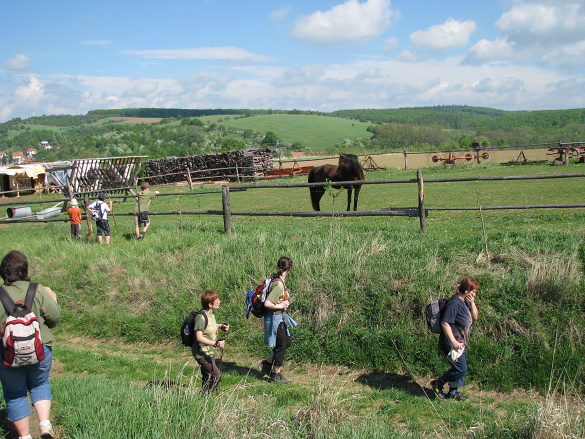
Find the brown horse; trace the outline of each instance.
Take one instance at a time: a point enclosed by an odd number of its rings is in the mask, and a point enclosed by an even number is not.
[[[340,154],[338,166],[327,164],[314,168],[309,172],[308,182],[312,183],[330,181],[334,182],[355,181],[364,181],[364,172],[357,156],[353,154]],[[348,193],[347,211],[350,211],[352,190],[354,190],[354,203],[353,210],[357,212],[358,199],[361,185],[348,185],[335,188],[337,189],[346,188]],[[320,212],[320,201],[325,191],[325,187],[310,187],[310,192],[313,209]]]

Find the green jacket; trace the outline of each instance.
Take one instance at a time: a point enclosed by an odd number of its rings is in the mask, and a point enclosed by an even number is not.
[[[41,332],[41,339],[44,345],[51,347],[54,343],[55,339],[50,329],[55,327],[59,321],[61,313],[61,309],[55,300],[49,295],[44,286],[39,284],[37,290],[32,306],[32,310],[38,318]],[[24,301],[29,284],[27,281],[17,281],[10,285],[2,285],[14,301],[20,300]],[[0,324],[2,328],[8,316],[8,314],[3,305],[0,302]]]

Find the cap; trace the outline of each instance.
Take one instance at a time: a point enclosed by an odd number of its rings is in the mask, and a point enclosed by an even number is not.
[[[106,197],[104,193],[100,193],[98,194],[98,198],[100,201],[104,201]]]
[[[71,200],[71,205],[73,206],[77,206],[78,204],[77,200],[74,198],[72,199]]]

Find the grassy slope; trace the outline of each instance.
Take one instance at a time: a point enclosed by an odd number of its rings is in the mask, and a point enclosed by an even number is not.
[[[320,151],[340,143],[347,139],[370,138],[372,134],[366,130],[369,124],[347,119],[321,116],[301,115],[275,114],[271,115],[261,115],[252,117],[224,120],[221,124],[241,129],[254,131],[263,134],[269,131],[275,132],[278,138],[290,143],[298,142],[314,151]]]
[[[221,217],[155,217],[146,241],[133,241],[131,218],[119,215],[113,222],[113,245],[106,247],[69,242],[67,224],[0,225],[0,254],[17,247],[29,255],[33,278],[54,287],[65,309],[55,355],[59,363],[55,392],[58,419],[72,437],[112,437],[121,431],[151,437],[185,437],[184,428],[201,428],[192,433],[212,437],[253,437],[254,432],[274,433],[274,424],[279,425],[279,437],[460,437],[534,437],[531,432],[553,425],[571,427],[578,438],[583,432],[583,405],[578,397],[563,410],[560,399],[543,400],[531,394],[494,394],[488,389],[538,386],[545,391],[549,379],[572,390],[581,387],[579,364],[582,357],[583,259],[582,237],[585,231],[583,210],[503,212],[432,212],[426,236],[419,233],[417,220],[404,218],[318,219],[254,218],[234,217],[234,235],[223,236]],[[482,315],[474,332],[469,381],[465,391],[473,398],[463,411],[456,404],[438,404],[426,398],[422,386],[445,366],[434,354],[435,337],[425,330],[420,309],[432,296],[449,294],[456,280],[467,273],[476,276],[482,285],[478,301]],[[286,369],[297,384],[289,388],[268,386],[250,369],[267,351],[260,341],[260,321],[242,319],[242,293],[270,271],[279,255],[288,253],[296,263],[289,282],[294,294],[294,315],[300,323]],[[176,325],[204,287],[220,290],[223,304],[218,317],[232,323],[221,397],[207,400],[194,399],[199,373],[186,352],[167,341],[176,338]],[[584,202],[579,179],[538,182],[427,184],[426,205],[476,205],[478,195],[483,205],[552,202]],[[251,191],[232,193],[232,209],[308,209],[307,188]],[[372,209],[387,205],[414,205],[416,185],[394,185],[389,190],[377,185],[363,188],[362,208]],[[582,164],[562,169],[540,166],[510,168],[466,166],[424,171],[427,177],[582,171]],[[152,211],[220,208],[219,194],[200,196],[167,196],[153,201]],[[174,379],[184,390],[168,392],[142,388],[148,380]],[[551,422],[536,411],[550,403],[556,414],[570,412],[569,423]],[[415,172],[391,171],[368,174],[367,178],[411,178]],[[338,190],[324,196],[330,205],[339,208]],[[250,403],[263,414],[255,420],[248,419]],[[129,212],[133,204],[118,202],[116,212]],[[560,320],[573,329],[569,333],[557,329]],[[184,425],[185,409],[196,422]],[[160,424],[159,433],[150,431],[151,423]],[[121,344],[120,340],[142,342],[135,345]],[[165,192],[179,192],[182,188],[164,188]],[[564,437],[548,433],[540,437]],[[486,244],[492,258],[486,259]],[[564,348],[556,353],[555,343]]]

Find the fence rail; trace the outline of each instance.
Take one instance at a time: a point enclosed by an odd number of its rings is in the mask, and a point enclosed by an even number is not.
[[[585,178],[585,173],[520,176],[460,177],[423,179],[422,171],[418,170],[417,178],[355,181],[315,183],[285,183],[263,184],[233,185],[224,185],[221,190],[214,190],[194,192],[168,193],[162,193],[158,196],[177,196],[210,194],[222,192],[222,210],[185,210],[158,212],[150,212],[150,215],[222,215],[224,219],[224,228],[226,235],[232,232],[231,216],[271,216],[294,217],[359,217],[382,216],[398,216],[419,217],[421,232],[426,232],[426,218],[429,211],[473,211],[496,210],[547,209],[585,208],[585,203],[561,204],[543,204],[491,206],[457,207],[426,207],[424,197],[424,183],[433,183],[461,182],[476,181],[508,181],[571,178]],[[405,207],[394,209],[389,208],[378,210],[351,211],[232,211],[230,200],[230,192],[258,189],[319,187],[342,187],[346,185],[399,184],[412,184],[417,182],[418,188],[418,202],[417,207]],[[31,219],[21,218],[0,221],[2,223],[68,221],[68,218],[39,219]],[[134,213],[116,213],[115,216],[132,216]],[[14,204],[26,204],[22,202],[1,203],[0,206]],[[126,198],[129,196],[114,196],[111,198]]]

